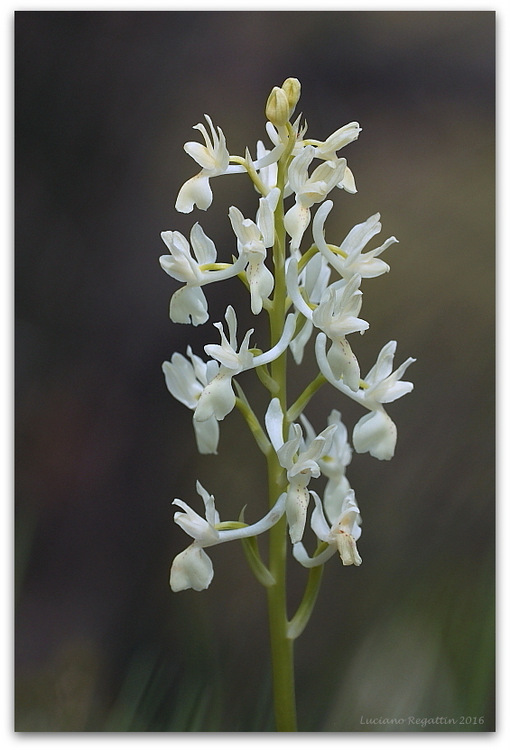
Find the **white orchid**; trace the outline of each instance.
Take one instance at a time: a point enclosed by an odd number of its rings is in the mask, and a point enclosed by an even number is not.
[[[310,338],[314,327],[310,311],[314,305],[318,305],[327,286],[330,278],[331,270],[327,262],[321,255],[317,254],[310,259],[301,273],[297,275],[297,260],[290,259],[295,273],[294,286],[294,294],[299,296],[299,300],[306,311],[306,320],[304,324],[291,342],[290,346],[294,359],[298,365],[302,362],[305,347]],[[302,289],[307,300],[312,306],[309,310],[307,305],[298,289]]]
[[[194,539],[193,543],[182,552],[176,556],[172,564],[170,574],[170,586],[174,592],[192,588],[198,592],[208,588],[214,575],[212,562],[204,549],[221,543],[251,537],[266,532],[281,518],[285,509],[285,494],[283,493],[268,513],[259,521],[253,525],[231,524],[222,524],[215,506],[214,497],[197,481],[196,488],[204,503],[205,517],[201,517],[189,505],[177,498],[172,502],[183,510],[174,513],[174,521],[190,536]],[[235,528],[224,528],[230,526]]]
[[[355,332],[363,333],[370,326],[367,322],[357,317],[361,307],[361,292],[359,288],[361,280],[360,275],[352,277],[349,281],[341,280],[329,286],[325,291],[318,307],[313,311],[312,316],[313,323],[331,338],[332,343],[327,356],[335,377],[342,378],[346,385],[353,391],[358,390],[360,373],[359,364],[345,336]]]
[[[346,467],[351,463],[352,451],[348,439],[347,429],[341,418],[339,410],[332,410],[328,418],[328,425],[335,425],[336,429],[334,433],[328,450],[319,461],[321,472],[328,479],[324,492],[324,506],[329,517],[333,518],[339,514],[345,497],[351,488],[345,473]],[[307,445],[315,438],[316,434],[311,424],[305,416],[301,414],[301,419],[306,432],[306,439]]]
[[[373,409],[378,404],[393,402],[413,390],[413,383],[400,380],[409,366],[417,360],[409,356],[396,370],[392,372],[394,357],[397,345],[397,341],[389,341],[381,350],[374,365],[364,379],[368,387],[364,392],[364,398],[365,404],[373,404]]]
[[[304,233],[311,220],[310,207],[316,203],[323,201],[331,190],[341,181],[345,173],[346,159],[332,159],[322,162],[309,176],[308,169],[315,156],[315,148],[310,145],[303,148],[293,160],[289,167],[288,178],[290,187],[295,194],[295,204],[286,213],[284,219],[285,228],[291,238],[290,249],[292,253],[297,253]]]
[[[245,219],[240,210],[234,206],[230,207],[229,214],[231,224],[238,241],[238,254],[247,260],[246,275],[250,290],[252,312],[257,315],[261,312],[264,303],[269,297],[273,289],[274,281],[273,275],[264,263],[267,253],[267,249],[274,245],[274,213],[280,194],[279,189],[275,188],[266,196],[260,199],[255,223],[250,219]]]
[[[335,130],[324,142],[307,139],[307,143],[314,145],[316,149],[316,157],[326,160],[334,158],[339,150],[358,139],[361,128],[358,122],[351,122]]]
[[[174,322],[187,324],[191,321],[194,325],[201,325],[209,319],[207,301],[201,286],[230,278],[242,271],[247,261],[240,255],[233,264],[221,264],[222,267],[215,268],[217,255],[215,244],[205,233],[197,222],[192,228],[190,234],[191,248],[186,238],[179,231],[163,231],[161,236],[171,254],[160,256],[160,265],[167,274],[178,281],[184,282],[185,286],[174,292],[170,302],[170,318]],[[191,253],[192,248],[195,258]]]
[[[221,128],[215,129],[211,119],[208,115],[204,115],[211,132],[210,136],[202,122],[193,127],[200,132],[204,139],[205,145],[192,141],[184,144],[184,149],[202,168],[198,174],[186,181],[179,191],[175,206],[176,210],[182,213],[190,213],[195,205],[202,210],[207,210],[212,203],[213,197],[209,182],[210,178],[225,174],[244,171],[242,167],[235,165],[229,165],[230,156],[226,146],[226,140]]]
[[[357,274],[362,278],[372,278],[382,275],[390,270],[389,265],[378,257],[384,251],[398,240],[393,236],[389,238],[379,247],[365,253],[362,252],[370,240],[381,231],[380,213],[376,213],[364,222],[353,227],[339,247],[332,246],[327,243],[324,236],[324,223],[333,206],[333,201],[325,201],[316,212],[313,222],[312,231],[315,244],[328,262],[343,277],[348,279]]]
[[[402,379],[413,358],[409,358],[393,371],[396,341],[386,343],[364,380],[351,344],[370,327],[361,316],[363,280],[380,276],[391,269],[380,256],[398,240],[392,236],[373,249],[369,249],[382,229],[379,212],[353,226],[338,246],[327,241],[325,227],[337,188],[352,194],[357,192],[355,177],[342,156],[344,147],[357,140],[362,128],[354,121],[334,130],[324,141],[308,137],[308,125],[303,115],[294,116],[301,92],[301,82],[289,77],[281,85],[273,87],[265,103],[269,149],[258,139],[253,159],[248,147],[239,155],[229,153],[223,132],[209,117],[195,126],[205,142],[187,142],[183,149],[198,163],[200,171],[180,187],[175,206],[181,213],[208,209],[213,201],[210,178],[231,173],[244,173],[255,192],[258,207],[245,209],[235,198],[227,203],[233,233],[225,262],[218,262],[215,244],[196,222],[186,237],[176,230],[161,233],[169,252],[159,258],[162,269],[180,284],[170,300],[170,317],[174,322],[201,325],[210,318],[204,286],[238,276],[254,317],[254,326],[238,337],[238,315],[226,296],[224,321],[214,323],[220,339],[204,345],[205,361],[188,346],[185,355],[176,352],[162,367],[168,391],[191,411],[198,450],[203,454],[217,453],[221,421],[236,408],[266,461],[269,510],[257,523],[246,525],[243,510],[238,520],[221,521],[213,496],[197,481],[196,488],[204,507],[203,515],[176,497],[174,520],[191,538],[186,548],[174,557],[169,574],[172,591],[208,589],[215,573],[207,548],[240,539],[247,562],[257,581],[268,589],[267,604],[269,615],[276,731],[298,732],[295,708],[291,643],[303,633],[317,601],[323,564],[338,554],[343,566],[359,566],[362,562],[357,546],[361,533],[361,512],[346,474],[354,450],[386,461],[394,455],[398,430],[384,407],[412,390],[413,384]],[[338,410],[331,409],[324,429],[317,433],[303,412],[326,382],[364,408],[350,436]],[[309,570],[301,599],[287,594],[288,538],[296,561]],[[289,369],[303,362],[305,347],[314,335],[316,368],[310,380]],[[267,395],[263,408],[242,381],[242,373],[253,369]],[[259,545],[255,536],[268,531],[267,545]],[[322,478],[323,493],[319,496],[312,480]],[[308,540],[316,541],[315,553],[308,555]]]
[[[187,347],[188,360],[181,354],[176,352],[172,356],[170,361],[165,361],[162,366],[167,388],[172,395],[191,410],[195,410],[203,390],[217,374],[219,366],[215,360],[211,360],[206,363],[199,357],[192,352],[191,347]],[[201,454],[216,454],[219,440],[219,428],[217,419],[213,416],[204,421],[192,420],[198,449]]]
[[[289,427],[289,438],[284,442],[283,429],[283,423],[284,417],[279,400],[275,397],[270,403],[265,416],[266,429],[281,466],[287,470],[287,477],[288,483],[286,505],[286,513],[289,526],[289,533],[292,543],[300,541],[303,536],[309,499],[308,485],[311,479],[319,477],[321,473],[319,463],[320,458],[328,451],[336,425],[330,425],[306,445],[303,439],[303,432],[301,426],[293,423]]]
[[[302,115],[294,116],[302,87],[296,78],[288,78],[269,93],[265,110],[269,149],[258,139],[253,159],[248,146],[241,155],[229,154],[224,134],[207,115],[196,127],[204,143],[188,142],[183,148],[199,166],[200,172],[183,184],[176,199],[177,211],[207,210],[213,201],[210,178],[232,173],[245,173],[256,194],[254,213],[232,200],[228,203],[233,245],[224,262],[218,262],[215,244],[196,222],[187,236],[173,230],[160,234],[168,250],[160,259],[161,267],[179,284],[170,301],[170,317],[174,322],[201,325],[209,319],[205,285],[237,276],[249,292],[249,307],[256,323],[268,323],[264,331],[251,327],[238,336],[238,314],[226,298],[224,320],[214,323],[220,339],[204,345],[204,360],[187,347],[185,354],[175,353],[161,366],[169,392],[192,412],[197,448],[202,455],[218,452],[220,423],[236,407],[267,463],[268,495],[275,504],[257,523],[248,525],[243,520],[222,522],[213,497],[198,481],[195,486],[204,508],[202,515],[177,497],[174,521],[192,538],[171,564],[170,585],[173,591],[208,589],[215,573],[207,548],[232,540],[242,540],[246,559],[257,580],[269,590],[268,602],[274,674],[284,678],[274,686],[277,731],[296,731],[292,707],[280,701],[293,692],[288,644],[302,633],[312,612],[320,584],[320,566],[337,554],[344,566],[359,566],[362,562],[357,546],[361,533],[360,509],[346,473],[354,450],[386,461],[394,455],[398,431],[385,406],[413,390],[413,384],[402,379],[413,358],[409,358],[393,371],[396,341],[386,343],[364,379],[354,349],[354,333],[363,334],[370,326],[361,316],[363,279],[378,277],[391,269],[382,254],[398,240],[392,236],[371,250],[382,230],[380,213],[375,213],[346,232],[340,245],[327,242],[325,226],[333,206],[331,197],[337,188],[353,194],[357,192],[354,176],[342,155],[345,147],[357,140],[362,128],[354,121],[335,130],[324,141],[308,137],[308,124]],[[326,382],[364,408],[350,436],[337,408],[330,411],[325,428],[317,432],[302,411]],[[290,616],[285,578],[288,535],[295,560],[310,571],[301,601]],[[290,369],[289,349],[297,366],[303,361],[306,344],[315,336],[315,372],[305,385]],[[241,374],[254,369],[268,397],[262,411],[242,382]],[[261,548],[253,537],[270,530],[267,548]],[[319,497],[312,482],[323,476],[323,491]],[[315,554],[307,554],[308,538],[317,541]],[[271,341],[265,352],[256,341]],[[303,238],[310,233],[313,239],[310,248]]]
[[[368,452],[373,456],[381,460],[388,460],[393,457],[397,438],[397,428],[386,412],[382,404],[391,402],[412,391],[414,387],[411,382],[400,380],[409,365],[416,361],[411,356],[392,373],[393,360],[396,348],[396,341],[390,341],[381,350],[375,364],[364,379],[364,387],[354,392],[345,385],[342,379],[335,377],[326,354],[326,337],[324,333],[319,333],[316,339],[316,357],[319,368],[326,379],[339,390],[368,409],[370,413],[362,417],[353,429],[353,446],[358,453]]]
[[[358,274],[347,281],[342,279],[325,288],[318,305],[304,299],[299,284],[297,258],[290,258],[287,267],[287,288],[295,308],[311,321],[315,326],[326,333],[332,342],[328,355],[328,361],[336,379],[341,378],[351,390],[356,391],[359,387],[360,370],[358,362],[346,338],[350,333],[363,332],[369,328],[369,323],[357,317],[362,304],[362,294],[359,288],[361,278]]]
[[[343,126],[335,131],[323,142],[311,139],[306,139],[303,144],[312,144],[315,148],[315,157],[327,161],[337,159],[337,152],[358,138],[361,128],[357,122],[352,122]],[[337,187],[343,189],[347,192],[353,194],[357,192],[354,176],[350,168],[346,166],[343,176]]]
[[[393,402],[414,389],[413,383],[400,380],[408,367],[416,360],[411,356],[392,373],[394,355],[397,345],[396,341],[390,341],[381,350],[375,364],[364,379],[367,386],[363,393],[365,406],[371,409],[371,413],[361,418],[354,428],[353,433],[353,444],[358,453],[368,452],[379,459],[389,459],[393,456],[397,437],[397,428],[381,406],[381,404]]]
[[[202,391],[193,418],[198,421],[204,421],[213,416],[218,420],[222,420],[235,406],[235,395],[232,384],[232,378],[242,372],[272,362],[280,356],[288,346],[293,335],[295,327],[295,316],[291,314],[287,316],[282,335],[278,343],[267,352],[255,355],[249,349],[249,340],[254,329],[250,329],[245,335],[238,350],[237,335],[237,317],[233,306],[228,306],[225,316],[229,332],[229,339],[225,335],[222,323],[214,323],[220,332],[221,344],[209,344],[204,346],[205,352],[218,361],[220,366],[216,375]]]
[[[331,517],[328,513],[328,520],[327,520],[319,497],[316,492],[311,491],[315,504],[311,519],[311,526],[318,539],[328,544],[328,548],[313,557],[309,557],[302,542],[295,544],[293,548],[293,555],[303,566],[308,568],[324,564],[337,550],[344,566],[354,565],[359,566],[363,562],[357,550],[356,542],[361,534],[361,519],[359,509],[356,502],[354,493],[352,489],[347,492],[337,513]]]
[[[352,122],[339,128],[324,141],[317,140],[305,137],[307,129],[306,121],[301,126],[301,114],[293,124],[295,143],[292,153],[296,157],[306,146],[313,146],[315,158],[325,161],[337,161],[337,152],[358,138],[361,128],[357,122]],[[353,172],[346,166],[341,179],[336,186],[350,193],[357,193]],[[269,121],[266,125],[267,133],[275,147],[283,143],[276,127]]]
[[[257,159],[256,166],[259,172],[259,179],[264,186],[267,194],[276,187],[277,183],[278,167],[277,161],[274,157],[276,152],[279,156],[284,150],[284,145],[279,143],[273,150],[267,150],[263,142],[259,139],[256,146]]]

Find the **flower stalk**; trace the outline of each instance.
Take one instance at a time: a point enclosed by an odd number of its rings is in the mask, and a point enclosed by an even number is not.
[[[295,701],[293,641],[288,637],[287,630],[288,623],[286,589],[287,537],[286,521],[275,525],[270,531],[269,553],[270,557],[269,567],[275,583],[267,592],[273,678],[273,693],[277,731],[288,732],[297,731],[297,717]],[[287,291],[285,280],[285,238],[283,194],[287,178],[288,155],[292,150],[292,142],[289,137],[289,144],[278,166],[278,186],[280,190],[280,198],[275,210],[275,240],[273,256],[275,283],[273,306],[270,315],[271,341],[279,340],[285,315]],[[272,363],[271,374],[273,382],[277,384],[276,395],[279,401],[282,412],[286,413],[287,385],[287,358],[285,352]],[[268,490],[270,505],[280,489],[286,486],[283,469],[274,452],[267,458],[268,466]],[[283,425],[283,437],[286,438],[286,425]]]

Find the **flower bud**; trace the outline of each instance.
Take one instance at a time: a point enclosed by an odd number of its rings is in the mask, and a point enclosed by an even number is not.
[[[296,105],[299,100],[301,92],[301,85],[299,80],[295,78],[287,78],[282,85],[282,88],[287,97],[288,103],[289,103],[290,115],[294,112]]]
[[[286,93],[282,88],[274,87],[271,92],[267,100],[265,113],[268,120],[277,127],[284,126],[288,122],[290,115],[290,108]]]

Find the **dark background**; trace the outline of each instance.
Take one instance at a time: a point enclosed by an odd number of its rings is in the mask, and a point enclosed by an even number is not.
[[[396,454],[390,463],[355,454],[348,472],[363,514],[360,569],[329,562],[316,612],[296,648],[297,699],[302,731],[381,731],[384,727],[360,725],[360,717],[485,717],[485,724],[430,726],[425,731],[486,731],[494,728],[494,96],[495,14],[476,11],[300,12],[34,12],[15,13],[15,84],[16,528],[16,730],[21,731],[272,731],[264,593],[248,571],[238,544],[212,549],[216,575],[209,591],[173,594],[167,585],[170,560],[190,541],[172,521],[174,496],[201,507],[193,488],[197,477],[216,496],[222,517],[235,517],[246,503],[253,521],[264,508],[264,465],[237,413],[222,424],[219,456],[197,456],[189,412],[167,393],[159,365],[191,342],[195,351],[216,338],[212,329],[173,325],[168,318],[168,299],[177,286],[159,267],[160,230],[177,229],[186,234],[197,219],[215,242],[222,261],[235,250],[226,211],[232,203],[253,216],[257,200],[242,176],[214,179],[212,209],[185,216],[173,210],[178,188],[198,170],[181,146],[199,135],[192,128],[207,112],[224,131],[232,154],[264,137],[264,106],[269,91],[289,76],[299,77],[309,137],[323,139],[344,123],[359,120],[364,132],[344,153],[357,179],[358,195],[335,193],[335,218],[328,219],[328,237],[343,238],[352,225],[380,210],[385,238],[394,233],[401,241],[384,254],[392,273],[364,284],[363,317],[372,323],[369,333],[352,341],[365,373],[386,340],[398,340],[396,365],[411,355],[418,360],[408,371],[415,392],[387,407],[400,430]],[[331,408],[340,408],[350,429],[362,412],[324,388],[306,412],[319,431]],[[231,283],[207,288],[212,321],[221,319],[226,305],[240,294]],[[289,597],[297,602],[304,578],[292,565]]]

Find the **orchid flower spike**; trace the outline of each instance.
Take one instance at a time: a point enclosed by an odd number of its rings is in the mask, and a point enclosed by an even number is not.
[[[204,503],[205,517],[201,517],[189,505],[177,498],[172,502],[183,510],[174,513],[174,521],[194,540],[192,544],[176,556],[172,564],[170,574],[170,586],[174,592],[189,589],[200,591],[208,588],[214,575],[212,561],[203,549],[221,543],[255,536],[268,531],[282,516],[285,509],[285,492],[281,495],[271,510],[257,523],[250,525],[233,523],[221,524],[219,515],[216,509],[214,497],[197,481],[196,488]],[[221,528],[226,525],[233,528]]]

